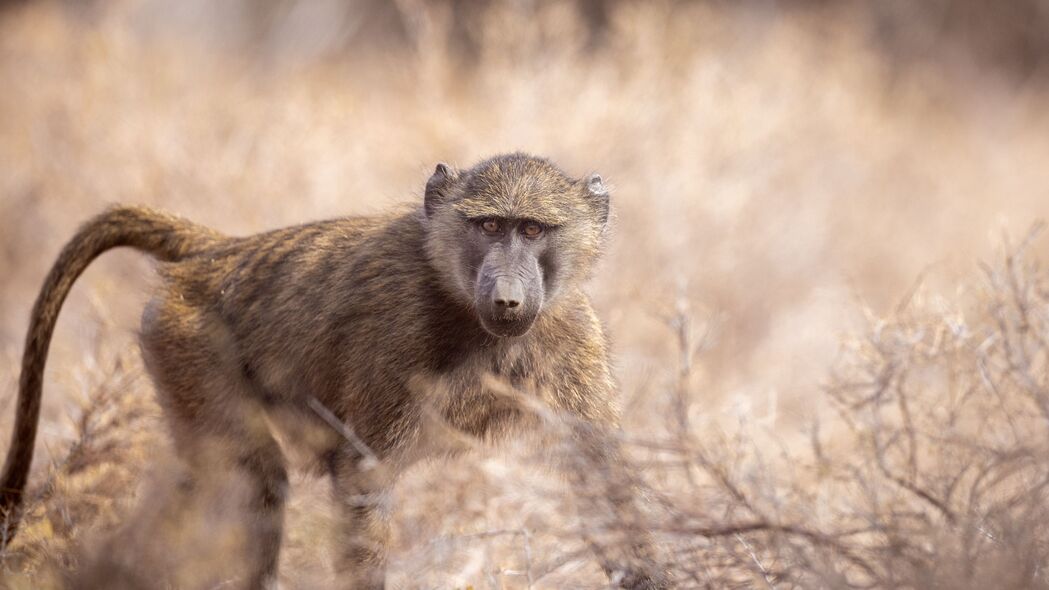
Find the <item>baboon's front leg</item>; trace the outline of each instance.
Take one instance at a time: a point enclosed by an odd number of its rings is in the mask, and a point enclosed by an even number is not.
[[[662,566],[658,562],[652,539],[648,531],[638,504],[638,489],[636,475],[624,458],[618,440],[613,431],[597,424],[583,420],[572,424],[571,429],[574,444],[571,452],[559,460],[582,504],[583,519],[588,525],[584,533],[585,539],[595,553],[607,575],[622,588],[633,590],[653,590],[669,588],[670,583]]]
[[[384,588],[386,559],[389,530],[387,501],[393,481],[388,466],[381,464],[375,465],[361,460],[358,454],[350,452],[333,462],[332,474],[337,523],[335,555],[335,569],[339,587],[349,590],[376,590]]]

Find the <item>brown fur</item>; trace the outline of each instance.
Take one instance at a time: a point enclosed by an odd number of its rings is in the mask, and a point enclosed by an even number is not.
[[[26,481],[39,411],[43,368],[57,313],[75,278],[95,256],[112,247],[129,245],[162,260],[163,285],[144,313],[141,338],[145,358],[180,453],[190,465],[219,462],[241,471],[252,483],[254,549],[250,587],[262,587],[274,581],[287,483],[285,459],[269,428],[272,422],[307,425],[309,451],[330,471],[343,524],[337,568],[350,588],[382,587],[387,526],[376,506],[404,466],[438,451],[425,424],[434,411],[447,425],[474,436],[492,438],[522,422],[522,412],[484,384],[491,376],[544,397],[547,404],[598,424],[617,424],[605,335],[578,283],[589,275],[599,254],[608,214],[607,194],[598,177],[575,181],[544,159],[516,154],[494,158],[461,173],[440,165],[427,186],[426,206],[380,217],[322,221],[242,238],[225,237],[180,219],[141,208],[118,206],[86,224],[60,255],[33,310],[23,363],[16,428],[4,472],[0,509],[10,519],[9,538]],[[550,227],[538,252],[540,311],[524,335],[499,338],[481,326],[471,297],[479,272],[463,246],[468,218],[532,219]],[[641,575],[630,584],[643,588],[654,582]]]

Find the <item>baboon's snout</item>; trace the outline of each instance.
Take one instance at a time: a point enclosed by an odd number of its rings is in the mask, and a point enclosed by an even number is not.
[[[525,294],[523,283],[520,279],[509,277],[500,277],[496,279],[492,292],[492,302],[497,309],[514,313],[521,305],[524,302]]]
[[[495,276],[482,277],[477,294],[477,307],[482,325],[488,332],[501,337],[522,335],[530,329],[539,312],[543,298],[540,281],[536,280],[535,284],[513,274],[499,274]]]

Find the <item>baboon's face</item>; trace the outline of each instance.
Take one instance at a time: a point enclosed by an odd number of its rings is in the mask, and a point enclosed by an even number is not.
[[[608,214],[608,198],[600,178],[595,175],[584,181],[572,179],[545,160],[516,154],[494,158],[461,173],[439,164],[427,185],[425,209],[429,225],[428,255],[449,290],[476,312],[482,328],[498,337],[514,337],[526,334],[545,308],[553,304],[568,285],[585,278],[598,254]]]
[[[483,328],[497,336],[520,336],[528,331],[542,308],[545,296],[544,277],[552,275],[551,258],[544,255],[549,244],[546,236],[559,228],[548,228],[536,220],[517,218],[482,217],[466,219],[462,250],[464,281],[473,285],[473,301]]]

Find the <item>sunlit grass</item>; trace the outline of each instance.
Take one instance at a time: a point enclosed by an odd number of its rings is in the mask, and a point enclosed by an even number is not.
[[[647,516],[683,586],[841,586],[844,580],[917,587],[1045,585],[1043,574],[1021,577],[1031,563],[1044,563],[1044,533],[1023,526],[1043,513],[1039,399],[1018,369],[1044,388],[1046,283],[1042,269],[1002,262],[983,280],[975,261],[992,259],[1004,233],[1023,235],[1036,217],[1049,215],[1049,103],[1042,92],[978,78],[953,77],[931,65],[894,69],[869,43],[861,21],[813,12],[756,13],[705,4],[624,3],[612,12],[604,44],[591,46],[576,7],[567,3],[513,4],[487,10],[477,52],[465,61],[454,46],[449,12],[427,3],[402,46],[336,55],[261,57],[229,48],[203,32],[148,21],[150,3],[126,2],[82,14],[42,2],[7,10],[0,26],[0,388],[13,393],[27,312],[51,259],[79,222],[114,201],[165,207],[235,235],[338,214],[364,214],[419,199],[426,176],[437,160],[466,165],[493,153],[521,149],[550,156],[575,175],[598,170],[613,185],[616,214],[608,255],[589,289],[613,339],[625,410],[625,441],[650,488]],[[87,272],[63,312],[51,357],[28,523],[4,558],[5,582],[16,588],[55,585],[60,572],[80,564],[101,577],[114,567],[206,586],[221,575],[202,566],[222,553],[222,505],[202,508],[213,518],[152,513],[152,501],[177,484],[177,469],[133,341],[150,278],[149,265],[128,253],[113,253]],[[606,581],[578,535],[588,508],[522,444],[411,471],[397,488],[390,581],[405,587],[600,587]],[[328,482],[295,477],[281,576],[287,589],[330,586]],[[979,470],[1003,470],[975,495],[972,479]],[[1027,340],[1027,368],[1001,346]],[[880,398],[865,390],[884,373],[894,377]],[[1043,237],[1023,251],[1029,263],[1046,250]],[[971,490],[958,497],[943,488],[965,467],[957,485]],[[201,578],[178,577],[181,563],[194,563]],[[6,400],[1,425],[9,427],[12,402]]]

